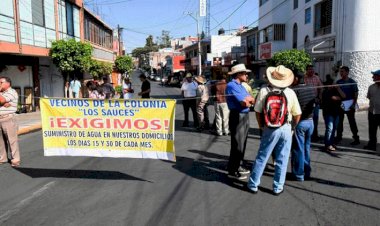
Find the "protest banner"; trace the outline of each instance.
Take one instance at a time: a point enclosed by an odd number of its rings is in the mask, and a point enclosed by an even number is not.
[[[44,152],[45,156],[78,156],[143,158],[162,159],[175,161],[174,134],[174,130],[175,100],[149,99],[113,100],[71,99],[41,98],[40,101],[42,125]]]

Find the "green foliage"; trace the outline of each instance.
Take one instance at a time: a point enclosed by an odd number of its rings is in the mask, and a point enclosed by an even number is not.
[[[121,85],[117,85],[116,87],[115,85],[115,92],[121,94],[122,92],[122,86]]]
[[[52,44],[49,55],[52,57],[53,62],[63,74],[68,75],[75,75],[76,73],[83,72],[89,69],[91,65],[92,46],[88,43],[78,42],[73,39],[63,40],[54,41]]]
[[[133,68],[133,64],[132,59],[130,56],[119,56],[115,61],[115,66],[117,71],[120,73],[124,74],[126,72],[130,73],[131,72]]]
[[[98,79],[105,75],[107,75],[111,74],[113,70],[113,66],[111,63],[103,62],[95,60],[91,60],[91,64],[88,70],[88,72],[92,75],[94,79]]]
[[[272,59],[268,60],[268,65],[270,66],[274,66],[283,65],[288,68],[292,70],[294,71],[292,72],[300,72],[304,73],[307,65],[311,65],[312,64],[312,60],[309,54],[302,50],[292,49],[290,50],[286,50],[275,53]]]

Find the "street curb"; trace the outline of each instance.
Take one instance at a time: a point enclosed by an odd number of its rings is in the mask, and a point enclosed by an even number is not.
[[[42,124],[36,124],[31,126],[30,126],[19,129],[17,133],[18,135],[22,135],[26,134],[40,130],[41,130],[42,126]]]

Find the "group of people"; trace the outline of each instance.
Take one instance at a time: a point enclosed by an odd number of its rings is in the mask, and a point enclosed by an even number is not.
[[[112,84],[109,81],[109,76],[103,76],[101,85],[97,80],[91,80],[86,83],[86,92],[81,96],[85,98],[96,99],[112,99],[116,97],[116,91]],[[81,82],[75,77],[72,81],[66,82],[65,89],[65,98],[79,98],[81,90]],[[130,77],[126,76],[122,80],[122,91],[121,96],[125,99],[133,99],[134,90],[131,82]],[[145,75],[142,74],[138,76],[142,83],[141,90],[138,94],[141,98],[150,98],[150,84]]]
[[[244,86],[251,71],[247,69],[243,63],[234,66],[228,74],[233,78],[228,84],[224,76],[220,75],[217,82],[210,87],[208,92],[205,78],[201,76],[195,76],[193,81],[191,74],[186,74],[186,80],[181,87],[185,114],[184,126],[189,126],[188,111],[192,109],[194,120],[194,124],[199,130],[203,129],[208,122],[207,116],[208,93],[215,97],[215,119],[217,135],[231,134],[231,145],[229,161],[227,168],[229,176],[240,180],[247,179],[249,174],[248,188],[251,192],[256,193],[268,159],[272,156],[275,170],[273,188],[273,194],[278,195],[283,192],[289,156],[291,158],[292,180],[302,181],[310,179],[311,170],[310,159],[310,147],[312,139],[319,140],[318,127],[319,113],[321,108],[325,124],[325,134],[324,138],[325,150],[329,152],[337,151],[337,145],[342,139],[344,115],[347,115],[353,138],[351,145],[356,145],[360,144],[355,116],[357,108],[358,89],[356,81],[349,77],[349,68],[343,65],[339,71],[341,77],[335,84],[331,78],[323,85],[320,79],[314,72],[312,65],[307,66],[305,74],[293,73],[293,71],[281,65],[267,68],[266,77],[268,84],[263,86],[255,98]],[[372,72],[375,83],[369,87],[367,98],[371,101],[368,114],[370,138],[366,149],[376,150],[377,138],[377,131],[380,125],[380,70]],[[249,111],[253,104],[261,134],[261,143],[251,171],[246,168],[243,161],[246,148],[249,126]]]

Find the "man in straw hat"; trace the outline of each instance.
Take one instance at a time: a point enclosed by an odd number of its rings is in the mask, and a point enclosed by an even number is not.
[[[195,77],[195,81],[198,83],[197,90],[197,113],[199,125],[200,126],[196,129],[200,132],[205,129],[209,129],[209,122],[208,111],[207,107],[208,107],[209,94],[209,90],[207,86],[205,85],[207,81],[205,77],[201,75]]]
[[[267,70],[267,77],[270,85],[266,88],[261,89],[256,100],[255,109],[257,120],[259,127],[263,132],[259,149],[253,166],[251,175],[248,182],[248,188],[254,193],[258,192],[258,187],[260,183],[260,179],[263,173],[266,164],[273,150],[274,153],[275,161],[275,168],[273,190],[274,195],[278,195],[283,192],[288,162],[292,140],[292,128],[295,128],[299,121],[302,113],[297,97],[294,91],[286,87],[290,86],[293,82],[294,76],[291,70],[281,65],[277,67],[269,67]],[[280,126],[275,128],[271,128],[264,124],[262,119],[265,105],[268,94],[275,89],[281,91],[286,96],[287,112],[288,112],[285,123]]]
[[[377,70],[370,73],[374,74],[373,75],[372,79],[373,77],[374,84],[373,84],[368,88],[367,97],[369,99],[368,120],[369,143],[363,148],[370,150],[376,151],[377,141],[377,132],[380,127],[380,70]]]
[[[227,170],[228,168],[228,176],[236,178],[241,180],[247,178],[247,176],[250,172],[249,170],[245,169],[241,166],[244,158],[249,127],[249,107],[254,103],[254,99],[246,90],[242,85],[242,82],[246,82],[247,78],[246,74],[251,71],[247,69],[244,64],[239,64],[234,66],[228,74],[232,76],[233,80],[227,84],[226,92],[227,104],[230,111],[229,120],[229,126],[231,137],[231,144],[230,155]]]
[[[191,109],[193,116],[194,123],[194,127],[198,128],[198,118],[196,112],[196,97],[197,83],[193,81],[193,77],[191,73],[187,73],[185,77],[185,79],[181,87],[182,98],[183,97],[184,98],[182,102],[184,110],[184,121],[182,127],[188,127],[189,125],[189,110]]]

